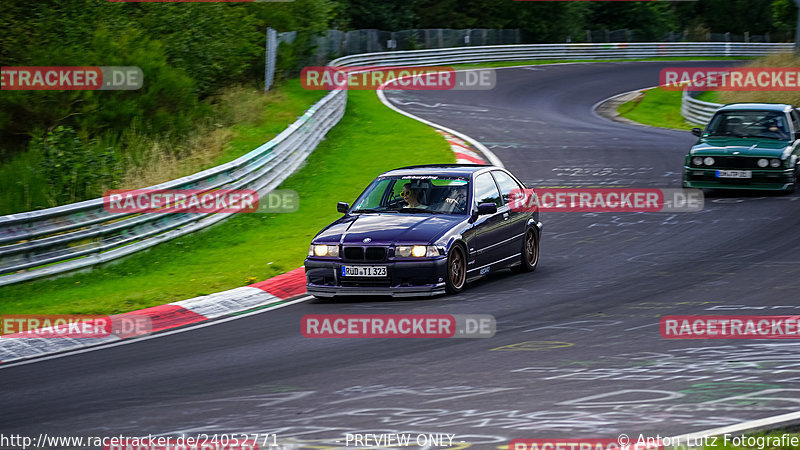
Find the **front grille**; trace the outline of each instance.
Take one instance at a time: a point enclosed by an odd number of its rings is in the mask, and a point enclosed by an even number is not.
[[[359,261],[378,262],[386,260],[387,249],[384,247],[367,246],[369,247],[355,246],[344,246],[344,260],[349,261]]]
[[[383,261],[386,256],[386,249],[382,247],[368,247],[365,252],[365,260],[370,261]]]
[[[711,169],[754,169],[758,170],[771,169],[776,169],[770,167],[764,168],[758,167],[757,162],[761,157],[724,156],[714,156],[715,163],[711,166],[704,165],[700,166],[696,166],[692,163],[692,167]],[[773,158],[771,158],[763,158],[769,160]]]
[[[344,259],[349,260],[355,260],[359,261],[364,260],[364,249],[361,247],[344,247]]]

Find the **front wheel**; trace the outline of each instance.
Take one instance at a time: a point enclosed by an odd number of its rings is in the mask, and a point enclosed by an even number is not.
[[[521,260],[519,265],[513,267],[512,270],[518,273],[531,272],[535,270],[538,264],[539,254],[539,247],[538,236],[534,228],[531,227],[526,231],[523,243],[521,255]]]
[[[449,294],[456,294],[462,291],[465,285],[467,271],[466,256],[463,248],[459,245],[454,245],[448,256],[447,263],[446,292]]]

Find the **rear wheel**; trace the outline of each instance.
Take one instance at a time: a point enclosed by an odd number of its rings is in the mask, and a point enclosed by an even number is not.
[[[462,291],[465,285],[467,272],[466,255],[463,249],[460,245],[454,245],[448,256],[447,263],[446,292],[450,294],[456,294]]]
[[[537,234],[533,226],[526,231],[523,243],[521,255],[521,260],[519,265],[512,267],[512,270],[518,273],[531,272],[535,270],[538,264],[539,254],[539,246]]]

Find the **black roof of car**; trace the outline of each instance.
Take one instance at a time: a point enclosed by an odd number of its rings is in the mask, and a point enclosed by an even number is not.
[[[492,168],[499,169],[499,167],[489,165],[471,164],[432,164],[428,165],[421,165],[409,166],[391,170],[380,175],[383,176],[395,176],[418,175],[453,176],[468,177],[480,170]]]

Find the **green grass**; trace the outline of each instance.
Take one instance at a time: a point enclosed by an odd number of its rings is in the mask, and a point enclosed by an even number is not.
[[[0,311],[4,314],[36,313],[107,314],[129,311],[212,293],[253,283],[301,266],[311,239],[316,232],[340,215],[336,212],[336,201],[352,202],[366,185],[378,174],[389,169],[410,164],[453,162],[455,158],[446,141],[429,127],[390,110],[380,103],[373,91],[350,91],[346,115],[312,154],[303,168],[284,182],[280,188],[296,190],[300,196],[299,211],[288,214],[241,214],[226,222],[203,231],[179,238],[116,262],[103,265],[90,272],[54,279],[44,279],[3,287],[0,291]]]
[[[260,120],[234,124],[231,128],[234,134],[234,139],[226,148],[223,154],[216,158],[211,166],[222,164],[231,161],[270,140],[282,132],[311,106],[322,98],[328,92],[320,90],[312,90],[304,89],[300,79],[291,79],[274,88],[275,92],[274,100],[268,103],[261,116]]]
[[[688,124],[680,113],[681,99],[682,91],[667,91],[660,88],[645,90],[643,97],[624,103],[618,107],[618,111],[622,117],[647,125],[659,127],[687,130],[699,125]]]
[[[703,101],[714,103],[722,103],[722,100],[720,98],[720,93],[716,91],[704,91],[699,93],[699,94],[696,98]]]

